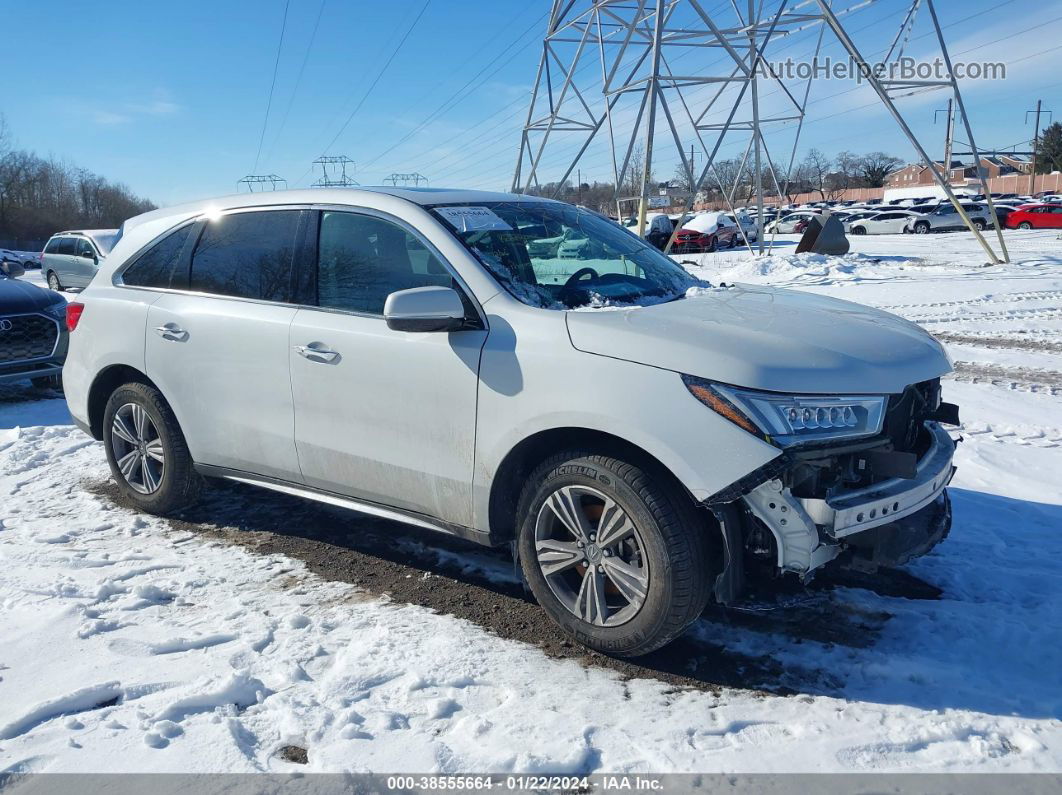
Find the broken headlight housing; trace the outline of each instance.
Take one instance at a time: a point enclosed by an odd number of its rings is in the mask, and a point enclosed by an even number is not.
[[[847,396],[791,395],[745,389],[717,383],[691,376],[682,376],[686,387],[699,401],[744,429],[768,441],[783,447],[815,442],[874,436],[881,431],[887,400],[887,396]]]

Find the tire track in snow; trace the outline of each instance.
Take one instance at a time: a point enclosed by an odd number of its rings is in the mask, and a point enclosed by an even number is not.
[[[963,334],[947,332],[936,332],[933,336],[940,341],[945,343],[990,349],[1011,350],[1044,353],[1062,353],[1062,341],[1056,341],[1052,339],[1037,339],[1031,335],[1038,333],[1048,335],[1057,336],[1057,332],[1053,332],[1049,330],[1042,330],[1034,332],[1021,332],[1022,337],[1013,337],[988,335],[982,336],[975,334]]]
[[[1044,369],[998,365],[974,362],[955,361],[954,370],[950,377],[957,381],[978,384],[989,384],[1012,390],[1054,396],[1062,395],[1062,372]]]

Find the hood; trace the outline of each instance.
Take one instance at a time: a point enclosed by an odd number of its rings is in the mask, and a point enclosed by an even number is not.
[[[62,297],[51,291],[17,279],[0,278],[0,314],[8,314],[35,311],[65,300]]]
[[[921,328],[895,315],[853,303],[792,290],[741,286],[707,290],[664,304],[613,311],[567,312],[567,322],[573,347],[581,351],[640,363],[743,387],[780,392],[819,394],[858,393],[899,393],[909,384],[940,376],[952,368],[942,346]]]

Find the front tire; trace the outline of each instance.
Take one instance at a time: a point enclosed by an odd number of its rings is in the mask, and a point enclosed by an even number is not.
[[[924,222],[919,222],[914,225],[913,231],[917,234],[926,234],[930,231],[930,227],[928,223]]]
[[[851,229],[853,235],[866,235],[867,231],[865,227],[858,226]]]
[[[524,576],[535,598],[554,622],[580,643],[592,649],[619,657],[634,657],[650,653],[678,637],[704,610],[716,572],[708,546],[709,530],[690,499],[677,488],[665,487],[666,478],[616,458],[571,450],[548,459],[530,475],[519,503],[518,549]]]
[[[983,231],[986,227],[985,222],[979,219],[974,219],[973,224],[974,228],[978,231]]]
[[[124,496],[144,511],[160,515],[166,515],[191,506],[197,501],[202,480],[196,472],[182,432],[172,411],[157,389],[142,383],[127,383],[113,392],[104,410],[103,431],[106,454],[112,475]]]
[[[1033,228],[1031,223],[1027,221],[1023,221],[1018,224],[1018,228],[1024,230],[1030,230]]]

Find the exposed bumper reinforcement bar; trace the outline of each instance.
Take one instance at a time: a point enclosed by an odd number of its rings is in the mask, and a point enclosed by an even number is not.
[[[895,478],[864,488],[826,499],[803,498],[799,501],[813,522],[825,528],[828,535],[838,539],[910,516],[933,502],[949,483],[955,470],[952,464],[955,444],[941,426],[934,423],[928,426],[933,439],[930,448],[917,465],[915,479]]]
[[[955,444],[945,430],[935,423],[926,423],[932,437],[929,449],[919,462],[913,479],[893,478],[863,489],[850,491],[825,499],[796,498],[777,478],[767,481],[745,494],[743,499],[748,508],[774,535],[777,547],[777,564],[780,569],[804,575],[828,563],[839,555],[849,540],[858,544],[864,537],[856,535],[880,527],[883,534],[891,530],[882,526],[900,522],[933,504],[941,495],[954,473],[952,462]]]

